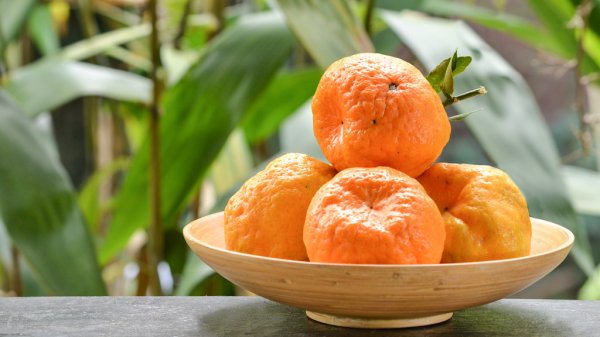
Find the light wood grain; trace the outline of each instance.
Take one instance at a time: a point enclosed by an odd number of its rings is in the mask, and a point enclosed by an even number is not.
[[[239,286],[266,298],[321,314],[362,319],[388,319],[421,318],[443,314],[491,302],[518,292],[538,280],[560,264],[568,254],[574,239],[572,233],[561,226],[542,220],[532,218],[533,229],[532,252],[529,256],[513,259],[468,263],[429,265],[352,265],[303,262],[270,258],[228,251],[224,248],[222,212],[193,221],[184,228],[184,235],[188,244],[201,259],[223,276]]]

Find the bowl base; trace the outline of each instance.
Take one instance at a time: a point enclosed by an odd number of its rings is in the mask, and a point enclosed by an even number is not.
[[[374,329],[382,329],[405,328],[431,325],[443,322],[449,320],[453,314],[452,312],[435,315],[419,317],[409,318],[374,319],[370,318],[361,318],[337,316],[310,311],[306,311],[306,315],[313,320],[323,323],[336,326],[353,328]]]

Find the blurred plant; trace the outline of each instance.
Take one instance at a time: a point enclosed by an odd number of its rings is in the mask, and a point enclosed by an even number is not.
[[[452,106],[459,116],[481,110],[464,121],[492,162],[509,172],[527,196],[532,215],[555,221],[573,229],[578,237],[573,257],[590,278],[581,296],[594,297],[594,261],[587,233],[577,213],[600,216],[599,197],[584,186],[599,182],[597,172],[561,166],[559,154],[532,94],[520,75],[465,23],[406,12],[406,8],[438,16],[458,16],[506,32],[541,50],[562,57],[578,72],[581,154],[592,156],[599,137],[590,135],[599,130],[583,91],[598,83],[599,47],[596,1],[528,1],[543,27],[497,9],[486,9],[473,2],[435,1],[308,1],[138,0],[20,1],[0,0],[0,62],[2,66],[0,94],[0,218],[7,232],[0,231],[0,242],[12,245],[15,249],[0,249],[0,287],[18,294],[98,294],[233,294],[234,288],[191,254],[181,235],[181,227],[193,218],[219,210],[234,188],[267,160],[280,152],[299,151],[322,157],[311,135],[309,100],[325,67],[338,58],[365,50],[393,53],[408,47],[427,71],[456,50],[474,57],[469,69],[451,84],[460,93],[484,84],[490,94]],[[85,115],[86,149],[92,159],[88,165],[92,172],[81,187],[68,177],[63,163],[70,150],[56,144],[59,135],[47,126],[50,115],[59,128],[58,118],[72,118],[77,114]],[[465,60],[458,57],[456,65],[450,58],[444,71],[459,72]],[[83,100],[86,112],[64,110],[74,100]]]

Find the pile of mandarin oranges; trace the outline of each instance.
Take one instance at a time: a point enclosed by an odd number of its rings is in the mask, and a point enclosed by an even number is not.
[[[224,212],[225,247],[230,250],[269,257],[315,262],[361,264],[431,264],[480,261],[510,258],[529,255],[531,240],[531,224],[525,198],[509,176],[499,169],[489,166],[464,164],[434,163],[449,140],[451,127],[440,97],[418,69],[401,59],[374,53],[352,55],[338,60],[326,70],[317,87],[312,104],[314,134],[329,164],[304,154],[290,153],[273,160],[266,168],[245,182],[240,189],[229,201]]]

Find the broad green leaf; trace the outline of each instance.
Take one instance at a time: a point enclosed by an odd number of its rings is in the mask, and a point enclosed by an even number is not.
[[[46,56],[53,55],[59,52],[60,48],[60,40],[58,35],[53,26],[52,15],[49,8],[49,5],[41,4],[37,4],[28,19],[28,31],[32,40],[43,55]]]
[[[239,188],[243,182],[255,174],[257,170],[253,168],[253,160],[241,130],[235,129],[230,136],[219,155],[212,164],[206,178],[214,188],[215,195],[217,199],[219,209],[214,209],[215,205],[215,200],[204,195],[201,197],[203,214],[219,212],[223,210],[224,206],[229,199]],[[199,259],[188,248],[188,252],[185,262],[184,268],[179,281],[179,285],[174,295],[181,296],[189,295],[215,273],[212,269]]]
[[[482,112],[470,116],[465,122],[490,157],[498,166],[509,174],[525,194],[532,215],[558,223],[573,230],[576,236],[576,245],[573,250],[575,259],[586,273],[591,273],[594,266],[585,228],[576,214],[570,201],[560,170],[560,160],[549,131],[532,94],[521,75],[517,72],[474,32],[465,24],[461,22],[415,16],[386,11],[382,17],[426,67],[434,67],[439,59],[456,49],[476,52],[480,55],[456,84],[460,92],[482,85],[488,89],[488,95],[482,96],[456,104],[455,109],[460,113],[476,110],[482,108]],[[436,37],[442,30],[446,36],[443,40]]]
[[[600,264],[596,269],[594,273],[588,279],[580,289],[578,295],[578,299],[583,300],[600,300]]]
[[[576,210],[582,214],[600,216],[600,173],[579,167],[571,166],[562,166],[562,173],[566,183],[567,189]]]
[[[167,80],[166,80],[169,85],[173,84],[180,80],[191,66],[196,63],[200,56],[200,52],[189,50],[179,50],[171,46],[166,45],[161,47],[161,61],[166,72]]]
[[[4,92],[0,91],[0,187],[0,215],[12,240],[28,262],[38,281],[50,295],[106,295],[95,253],[94,245],[88,232],[82,215],[77,205],[75,193],[64,170],[58,161],[47,152],[30,120]]]
[[[76,42],[65,47],[63,49],[59,56],[61,58],[69,60],[82,60],[107,51],[122,44],[146,37],[150,35],[151,28],[149,24],[146,23],[135,26],[118,29],[94,36],[90,38]]]
[[[309,100],[301,107],[289,118],[282,124],[280,134],[281,153],[279,155],[290,152],[304,153],[312,156],[324,161],[326,160],[314,136],[313,127],[313,117],[311,107],[311,101]]]
[[[548,31],[550,38],[557,40],[557,45],[561,48],[555,51],[562,57],[569,59],[574,56],[577,49],[577,44],[573,30],[568,28],[568,24],[575,13],[575,6],[572,5],[569,0],[528,0],[529,7],[534,11],[538,18],[543,24],[544,28]]]
[[[7,279],[7,269],[10,264],[11,258],[11,254],[10,249],[11,245],[9,237],[4,224],[0,216],[0,275],[0,289]]]
[[[113,47],[105,52],[106,55],[116,59],[128,65],[129,65],[129,70],[133,72],[142,71],[148,73],[150,72],[152,67],[152,63],[149,59],[128,50],[128,49],[120,47]]]
[[[242,126],[249,142],[254,143],[265,139],[275,132],[283,120],[294,112],[313,95],[322,74],[321,70],[315,68],[311,68],[282,73],[277,76],[271,83],[265,92],[247,113],[242,122]]]
[[[219,196],[226,191],[239,182],[245,179],[253,169],[254,161],[248,145],[241,130],[235,129],[230,135],[218,156],[213,162],[209,170],[207,177],[212,184],[216,195]],[[205,203],[207,200],[203,200]]]
[[[32,116],[53,109],[81,96],[101,96],[119,100],[138,102],[150,102],[150,83],[148,79],[132,73],[85,63],[52,59],[40,61],[14,71],[6,88],[25,112]]]
[[[193,290],[201,283],[203,282],[215,273],[213,269],[200,260],[193,252],[189,251],[187,257],[179,285],[176,289],[174,295],[177,296],[185,296],[190,295]]]
[[[466,2],[462,2],[442,0],[421,0],[413,1],[379,0],[376,5],[381,8],[397,10],[398,11],[406,9],[423,12],[439,16],[459,17],[476,23],[481,25],[510,35],[528,44],[556,53],[562,53],[562,48],[553,36],[544,31],[528,20],[524,18],[504,12],[495,11],[491,9],[482,7]],[[440,38],[444,37],[446,33],[440,32]]]
[[[533,10],[548,32],[549,38],[556,40],[560,50],[553,51],[559,56],[567,60],[571,60],[576,57],[578,41],[576,37],[575,29],[569,25],[576,13],[576,6],[569,0],[528,0],[529,7]],[[595,73],[600,72],[600,53],[596,50],[598,47],[598,38],[597,34],[600,29],[600,24],[594,21],[589,21],[590,26],[597,30],[589,29],[585,35],[584,45],[586,52],[582,60],[582,69],[584,74]]]
[[[361,52],[373,52],[374,48],[370,40],[364,31],[360,22],[356,17],[347,1],[339,0],[322,1],[318,0],[278,0],[278,4],[283,12],[290,27],[319,66],[324,69],[340,58]]]
[[[0,22],[0,54],[4,53],[7,44],[15,38],[20,33],[21,29],[24,24],[27,17],[37,2],[37,0],[0,0],[0,13],[1,17]]]
[[[129,162],[125,159],[118,159],[106,166],[95,171],[86,181],[78,196],[78,204],[90,228],[91,232],[96,233],[98,229],[98,225],[102,215],[106,210],[107,205],[102,205],[100,198],[100,189],[103,183],[107,182],[112,177],[119,171],[126,169]]]
[[[285,61],[292,47],[293,39],[281,16],[274,13],[263,13],[244,17],[217,37],[207,48],[199,61],[191,67],[181,81],[167,91],[163,101],[164,116],[161,122],[161,154],[162,212],[165,224],[173,224],[176,213],[181,210],[191,193],[195,191],[201,179],[234,128],[240,121],[245,113],[260,95]],[[135,156],[117,198],[116,207],[108,233],[100,252],[101,262],[105,262],[122,248],[135,230],[146,226],[149,221],[148,184],[148,146],[147,142]]]

